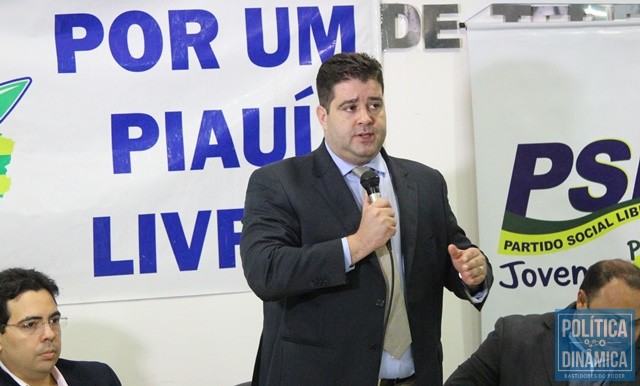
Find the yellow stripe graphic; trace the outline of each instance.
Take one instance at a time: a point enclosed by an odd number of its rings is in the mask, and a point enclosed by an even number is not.
[[[5,175],[0,175],[0,195],[2,195],[8,191],[11,183],[11,179]]]
[[[14,141],[8,138],[0,136],[0,155],[9,155],[12,153],[14,146]]]
[[[581,225],[563,231],[543,234],[523,234],[502,230],[498,250],[499,254],[512,255],[537,255],[553,253],[563,251],[586,244],[621,226],[640,219],[640,204],[636,203],[615,209]]]

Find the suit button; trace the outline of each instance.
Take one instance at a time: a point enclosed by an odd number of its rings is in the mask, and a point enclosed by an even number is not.
[[[379,345],[374,343],[371,343],[369,347],[371,351],[378,351],[379,349]]]
[[[316,286],[316,282],[314,281],[310,281],[309,286],[310,284],[310,287],[314,288]]]
[[[381,308],[385,307],[385,299],[377,299],[376,302],[376,306]]]

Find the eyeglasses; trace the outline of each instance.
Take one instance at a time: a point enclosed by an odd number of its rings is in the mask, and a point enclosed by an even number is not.
[[[48,323],[50,327],[54,332],[59,333],[61,329],[67,325],[67,317],[55,316],[47,320],[41,319],[33,319],[24,321],[14,324],[5,324],[0,326],[4,327],[13,327],[17,328],[21,331],[27,335],[41,334],[44,330],[45,323]]]

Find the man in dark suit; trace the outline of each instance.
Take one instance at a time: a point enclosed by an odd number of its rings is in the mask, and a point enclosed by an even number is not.
[[[458,367],[445,383],[446,386],[531,385],[535,386],[556,385],[572,385],[571,382],[555,382],[555,332],[554,311],[540,315],[510,315],[497,320],[494,331],[490,333],[473,355]],[[577,296],[577,301],[569,305],[569,309],[634,309],[636,317],[640,316],[640,269],[629,261],[617,260],[604,260],[593,265],[588,269]],[[640,349],[638,338],[640,330],[636,325],[635,332],[635,366],[636,382],[612,382],[611,385],[640,385],[640,363],[638,354]],[[589,383],[582,380],[574,385],[603,385],[603,383]]]
[[[312,153],[265,166],[252,174],[247,188],[240,248],[244,272],[250,287],[264,301],[263,328],[253,380],[254,385],[338,386],[409,385],[442,385],[441,323],[443,286],[481,308],[492,281],[491,269],[484,255],[465,236],[449,206],[445,181],[438,171],[416,162],[389,156],[382,147],[386,134],[386,123],[381,65],[367,54],[337,54],[321,65],[316,81],[320,104],[315,111],[325,134],[323,143]],[[360,178],[351,170],[359,165],[374,169],[380,180],[381,198],[374,200],[367,197],[360,188]],[[388,351],[385,336],[403,335],[404,347]],[[404,328],[395,328],[393,308],[404,315]],[[386,277],[382,267],[392,262],[392,272]],[[394,302],[397,294],[405,298]],[[401,286],[392,294],[395,285]]]
[[[11,268],[0,272],[0,386],[18,386],[22,385],[37,386],[65,385],[72,386],[120,386],[121,384],[113,370],[105,363],[73,361],[58,358],[61,351],[61,329],[66,324],[66,320],[59,312],[55,298],[58,294],[58,288],[55,282],[43,273],[31,269]]]

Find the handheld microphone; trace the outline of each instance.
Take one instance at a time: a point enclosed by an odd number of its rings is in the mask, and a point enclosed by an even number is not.
[[[367,193],[372,202],[374,202],[378,199],[382,197],[380,191],[379,185],[380,179],[377,173],[370,169],[363,173],[360,177],[360,183]],[[386,244],[388,250],[391,252],[391,240],[389,239]]]
[[[381,198],[381,195],[379,187],[380,178],[376,172],[370,169],[363,172],[360,178],[360,183],[367,193],[372,202],[374,202],[379,198]]]

